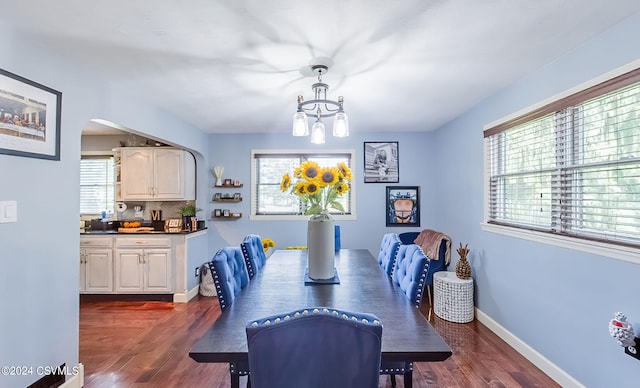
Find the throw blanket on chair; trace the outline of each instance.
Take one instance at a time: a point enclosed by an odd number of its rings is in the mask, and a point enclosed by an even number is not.
[[[424,252],[426,256],[433,260],[439,260],[439,256],[440,242],[444,239],[446,244],[445,265],[449,265],[451,254],[451,240],[449,236],[437,231],[428,229],[423,229],[413,242],[420,246]]]

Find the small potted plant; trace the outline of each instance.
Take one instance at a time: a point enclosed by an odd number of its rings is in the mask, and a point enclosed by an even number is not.
[[[183,222],[183,230],[191,231],[196,229],[196,219],[195,217],[197,212],[202,210],[196,207],[194,203],[187,202],[186,204],[180,207],[180,212],[182,216]]]

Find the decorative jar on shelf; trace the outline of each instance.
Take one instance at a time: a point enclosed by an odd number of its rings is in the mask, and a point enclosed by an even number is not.
[[[215,166],[212,170],[212,172],[216,179],[215,182],[215,186],[222,186],[223,184],[222,180],[222,176],[224,169],[224,167],[222,166]]]

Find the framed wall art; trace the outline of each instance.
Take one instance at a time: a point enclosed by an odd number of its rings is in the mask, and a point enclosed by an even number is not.
[[[61,92],[55,90],[22,77],[4,70],[0,69],[0,153],[19,156],[53,160],[60,160]]]
[[[385,204],[386,212],[386,226],[420,226],[420,211],[419,186],[386,186],[386,200]]]
[[[399,157],[398,142],[364,142],[364,183],[398,183],[399,179]]]

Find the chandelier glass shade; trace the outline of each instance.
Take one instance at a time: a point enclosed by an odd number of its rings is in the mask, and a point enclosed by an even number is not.
[[[307,136],[311,134],[311,142],[315,144],[323,144],[325,141],[325,127],[322,118],[334,117],[333,130],[333,136],[338,137],[344,137],[349,135],[349,131],[348,118],[343,109],[343,96],[339,97],[338,101],[328,100],[327,95],[328,85],[322,82],[321,76],[328,71],[328,67],[324,65],[314,65],[311,70],[318,75],[318,82],[312,85],[312,89],[314,93],[314,99],[305,101],[302,95],[298,96],[298,103],[297,110],[293,117],[293,136]],[[310,118],[315,118],[315,122],[310,133],[308,122]]]

